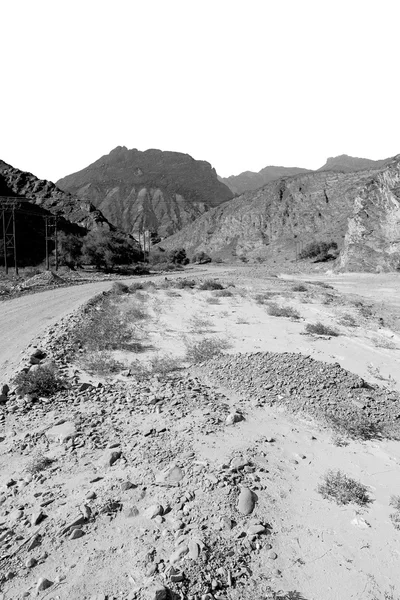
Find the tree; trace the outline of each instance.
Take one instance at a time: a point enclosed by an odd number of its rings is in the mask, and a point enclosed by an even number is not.
[[[178,264],[186,265],[190,262],[186,255],[186,252],[184,248],[179,248],[177,249],[171,250],[168,254],[168,258],[171,263]]]
[[[83,242],[83,261],[94,266],[99,269],[111,269],[117,265],[128,265],[140,261],[142,257],[142,253],[135,243],[135,241],[122,233],[113,232],[102,230],[96,230],[88,233]]]
[[[72,234],[67,234],[61,231],[58,235],[57,242],[57,247],[59,262],[61,265],[65,265],[73,269],[74,268],[81,265],[82,261],[82,254],[83,238]]]
[[[204,252],[202,251],[200,251],[193,256],[192,261],[192,262],[200,264],[204,264],[212,262],[212,261],[211,257]]]

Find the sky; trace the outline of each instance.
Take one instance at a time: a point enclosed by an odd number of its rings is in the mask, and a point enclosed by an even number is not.
[[[315,169],[323,165],[327,157],[345,154],[379,160],[400,153],[399,84],[399,43],[400,1],[394,0],[98,0],[5,0],[1,3],[0,70],[0,105],[2,120],[0,131],[0,159],[18,168],[53,181],[84,168],[119,145],[142,150],[153,148],[182,152],[210,163],[222,177],[248,170],[257,171],[268,165],[294,166]]]

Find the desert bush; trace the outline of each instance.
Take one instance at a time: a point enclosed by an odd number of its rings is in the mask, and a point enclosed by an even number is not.
[[[112,293],[116,295],[120,295],[128,293],[130,292],[129,286],[121,282],[117,281],[113,283],[111,290]]]
[[[73,343],[77,346],[84,348],[91,351],[98,350],[109,350],[122,348],[128,346],[133,334],[132,324],[129,319],[109,297],[106,296],[101,298],[101,302],[96,304],[92,309],[87,312],[83,321],[80,326],[76,328],[73,334]]]
[[[33,371],[21,372],[15,377],[14,382],[16,386],[18,394],[24,395],[27,394],[35,394],[46,397],[51,396],[64,387],[64,382],[57,372],[54,366],[39,366],[39,367]]]
[[[311,323],[306,324],[305,329],[306,332],[310,334],[322,335],[331,336],[338,336],[339,332],[336,330],[319,322],[313,324]]]
[[[277,304],[272,302],[268,304],[267,311],[269,315],[279,317],[284,317],[296,319],[300,319],[300,315],[298,311],[291,307],[287,306],[280,306]]]
[[[366,486],[349,477],[339,470],[335,471],[329,469],[323,478],[323,482],[318,487],[318,491],[325,499],[334,500],[337,504],[342,505],[353,503],[364,506],[371,502],[367,492],[369,491]]]
[[[212,262],[212,261],[211,257],[204,252],[203,253],[202,251],[197,253],[193,256],[192,261],[193,263],[202,264],[206,264]]]
[[[214,337],[206,337],[199,341],[186,341],[185,344],[187,349],[186,356],[186,360],[192,363],[196,363],[203,362],[212,358],[217,355],[221,354],[223,350],[229,349],[230,345],[229,341],[225,339]]]
[[[217,297],[232,297],[233,295],[233,294],[230,290],[224,289],[220,290],[216,290],[214,294]]]
[[[224,286],[219,282],[213,279],[207,279],[200,284],[199,289],[202,290],[223,290]]]
[[[137,303],[128,306],[126,310],[124,315],[126,319],[133,322],[146,320],[150,318],[148,311],[144,307]],[[140,299],[141,303],[144,301]]]
[[[198,315],[194,315],[189,321],[192,332],[201,333],[205,332],[210,329],[212,323],[207,317]]]
[[[165,376],[167,374],[181,369],[181,363],[178,359],[171,356],[161,356],[159,355],[152,358],[150,362],[150,374],[153,375]]]
[[[120,372],[124,367],[123,363],[116,360],[111,353],[105,350],[100,351],[93,351],[84,353],[79,359],[79,363],[82,368],[89,373],[107,376],[113,374]]]
[[[389,339],[383,335],[377,335],[372,337],[372,341],[374,346],[376,347],[388,349],[397,349],[397,345],[394,341]]]
[[[144,284],[141,282],[133,282],[129,287],[129,292],[134,293],[139,290],[143,290],[144,288]]]
[[[296,292],[307,292],[308,290],[307,286],[304,286],[306,285],[300,283],[293,286],[292,290]]]
[[[26,465],[25,470],[32,475],[35,475],[41,472],[47,468],[55,462],[54,460],[46,456],[39,452],[32,457]]]
[[[344,313],[346,314],[343,314],[339,321],[339,325],[340,324],[347,327],[357,327],[358,325],[356,321],[354,316],[348,313]]]
[[[326,260],[329,258],[335,258],[337,254],[337,247],[338,249],[337,242],[331,241],[329,242],[313,242],[304,247],[304,249],[300,252],[299,257],[301,259],[314,258],[318,258],[318,260]]]
[[[207,303],[213,305],[219,305],[220,303],[220,302],[219,298],[211,297],[210,297],[205,300],[206,302]]]
[[[265,292],[257,294],[254,297],[255,302],[258,304],[264,304],[268,303],[271,298],[277,295],[275,292]]]
[[[196,283],[195,279],[180,278],[179,279],[175,279],[173,283],[173,286],[178,289],[183,289],[187,288],[192,289],[195,287]]]

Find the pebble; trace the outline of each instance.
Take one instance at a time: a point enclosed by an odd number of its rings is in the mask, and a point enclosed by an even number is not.
[[[53,582],[43,577],[40,577],[37,582],[36,587],[36,589],[39,593],[39,591],[43,591],[47,589],[53,585]]]
[[[70,540],[78,539],[84,535],[84,532],[80,529],[73,529],[70,534],[69,537]]]
[[[237,508],[240,513],[244,515],[248,515],[252,513],[254,509],[256,502],[256,496],[249,488],[243,487],[239,495]]]
[[[122,453],[121,451],[113,450],[112,451],[108,450],[104,455],[102,461],[103,466],[107,467],[112,465],[121,457]]]

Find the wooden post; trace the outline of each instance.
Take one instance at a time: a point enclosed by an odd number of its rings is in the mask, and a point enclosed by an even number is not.
[[[55,227],[54,235],[55,247],[55,269],[57,272],[58,268],[58,256],[57,237],[57,217],[55,217],[54,227]]]
[[[45,217],[45,240],[46,260],[46,270],[49,270],[49,258],[48,239],[48,219],[49,218]]]
[[[3,241],[4,257],[5,273],[8,274],[7,250],[6,234],[5,215],[5,211],[3,208],[2,212],[3,232]]]

